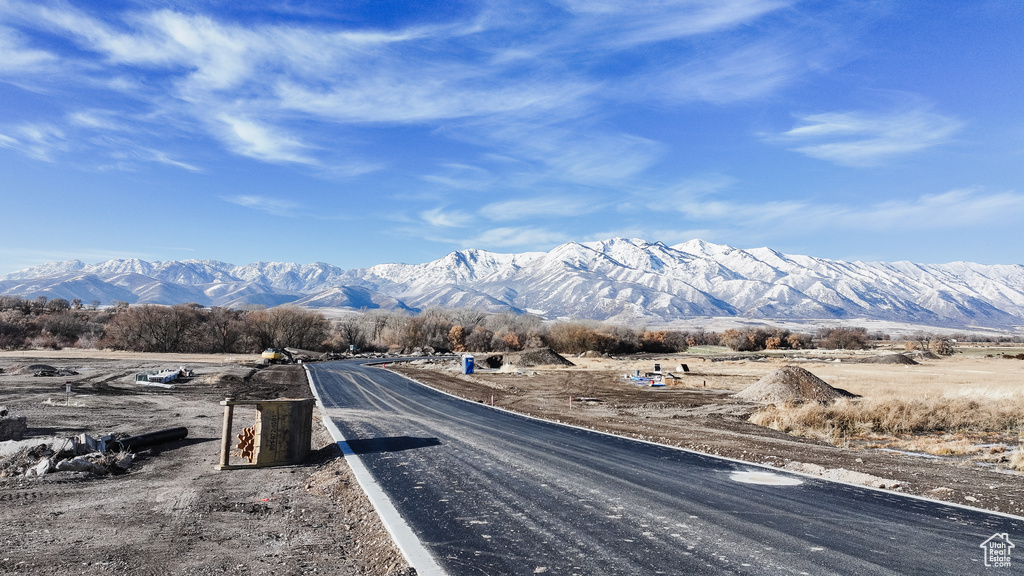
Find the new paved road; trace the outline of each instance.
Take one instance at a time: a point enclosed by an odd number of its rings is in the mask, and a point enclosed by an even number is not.
[[[1011,542],[1024,543],[1024,520],[774,471],[746,464],[535,420],[447,396],[386,371],[351,361],[309,365],[328,414],[438,564],[451,575],[575,574],[586,575],[694,574],[1024,574],[1024,556],[1004,568],[985,568],[982,543],[996,534],[1006,534]]]

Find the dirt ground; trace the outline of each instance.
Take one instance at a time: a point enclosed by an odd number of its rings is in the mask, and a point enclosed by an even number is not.
[[[188,437],[140,451],[126,474],[108,475],[66,471],[30,477],[14,476],[0,479],[0,574],[265,574],[402,575],[411,573],[356,482],[342,456],[315,413],[311,455],[302,465],[216,472],[224,413],[219,402],[229,395],[239,400],[310,396],[304,370],[298,366],[276,366],[256,372],[250,367],[252,359],[113,354],[116,358],[73,357],[70,350],[57,357],[0,355],[0,403],[14,415],[27,417],[27,438],[77,435],[133,435],[181,426],[188,427]],[[185,364],[194,370],[196,377],[169,390],[134,384],[134,374]],[[74,369],[79,375],[35,378],[26,368],[34,363]],[[235,433],[256,413],[236,408]],[[71,397],[65,398],[65,385],[72,382]]]
[[[1024,515],[1024,474],[963,457],[943,457],[874,448],[839,447],[819,440],[794,436],[749,423],[748,418],[759,406],[731,396],[793,358],[730,359],[687,356],[666,356],[622,361],[603,359],[569,358],[578,365],[574,368],[550,367],[525,368],[518,371],[478,371],[472,375],[462,375],[456,362],[420,362],[409,365],[395,365],[394,369],[417,380],[460,397],[551,420],[756,463],[814,473],[854,483],[892,488],[898,491],[1016,515]],[[849,375],[867,372],[872,382],[906,378],[905,374],[933,380],[942,372],[967,374],[979,381],[976,368],[971,362],[983,362],[1005,371],[1004,377],[1019,390],[1024,372],[1013,360],[969,358],[964,366],[953,360],[938,360],[926,366],[892,366],[811,361],[801,365],[858,393],[858,378]],[[651,371],[655,362],[681,377],[661,389],[631,385],[623,377],[628,370]],[[687,363],[688,373],[676,370],[681,363]]]

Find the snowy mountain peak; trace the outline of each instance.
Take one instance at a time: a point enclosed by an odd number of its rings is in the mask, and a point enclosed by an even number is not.
[[[732,246],[715,244],[698,239],[694,239],[683,243],[672,246],[673,249],[701,257],[710,256],[724,253],[735,250]]]
[[[491,311],[535,311],[549,318],[568,317],[629,322],[668,322],[691,317],[732,316],[770,321],[774,319],[826,321],[872,319],[942,326],[1024,327],[1024,265],[940,264],[842,262],[782,253],[766,247],[746,250],[695,240],[671,246],[635,238],[614,238],[594,242],[567,242],[547,252],[504,254],[473,249],[454,251],[435,261],[419,264],[381,264],[363,269],[344,270],[323,262],[311,263],[257,262],[241,266],[210,260],[148,262],[138,259],[112,260],[91,265],[77,261],[53,262],[0,277],[0,293],[36,297],[170,304],[185,302],[224,306],[296,304],[311,307],[387,308],[416,311],[427,307],[473,307]]]
[[[39,266],[32,267],[13,272],[3,277],[5,279],[29,279],[43,277],[56,276],[70,274],[83,270],[86,266],[84,262],[77,260],[58,261],[48,262]]]

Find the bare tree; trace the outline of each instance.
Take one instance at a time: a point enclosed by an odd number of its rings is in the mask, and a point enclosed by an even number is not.
[[[340,344],[345,347],[354,346],[358,349],[363,349],[367,347],[368,341],[368,335],[363,321],[359,317],[351,316],[335,322],[334,329],[337,333],[339,337]]]
[[[177,305],[170,307],[148,304],[132,308],[127,307],[121,312],[113,316],[107,326],[106,344],[115,348],[155,352],[174,352],[193,351],[196,341],[196,336],[193,330],[199,323],[200,319],[195,308],[185,305]]]
[[[279,307],[268,310],[260,310],[249,312],[246,316],[246,334],[256,349],[293,347],[307,349],[320,349],[329,336],[330,326],[327,320],[321,313],[303,310],[291,307]]]
[[[199,347],[201,351],[219,353],[232,353],[244,351],[245,324],[241,313],[230,309],[219,307],[211,307],[203,316],[201,325],[199,329],[201,336]]]

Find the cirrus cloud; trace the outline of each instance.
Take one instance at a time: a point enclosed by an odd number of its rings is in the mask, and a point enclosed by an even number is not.
[[[798,125],[770,139],[791,147],[790,149],[811,157],[849,166],[871,166],[883,163],[894,156],[903,155],[945,143],[963,124],[958,120],[932,112],[924,107],[887,113],[875,113],[859,111],[811,114],[798,117]]]

